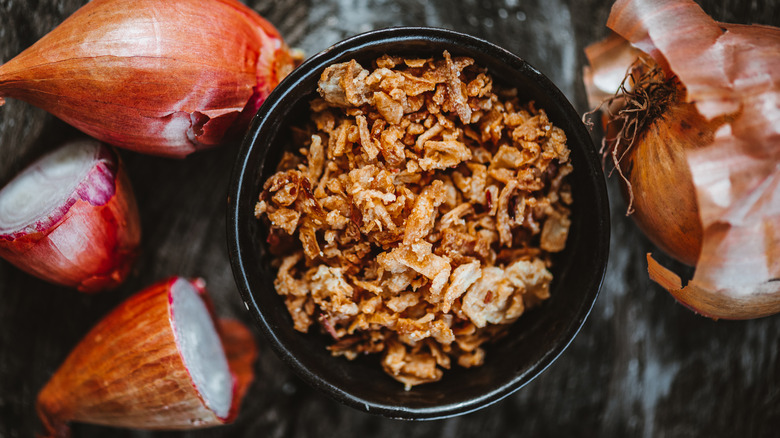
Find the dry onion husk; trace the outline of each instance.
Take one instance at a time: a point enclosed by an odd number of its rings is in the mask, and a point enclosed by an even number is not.
[[[690,176],[677,181],[681,187],[689,183],[701,230],[700,251],[694,259],[696,269],[692,279],[684,287],[680,277],[648,256],[650,277],[669,291],[678,301],[704,316],[727,319],[748,319],[780,313],[780,104],[780,29],[767,26],[717,23],[692,1],[680,0],[645,1],[639,0],[618,0],[613,7],[607,25],[618,35],[586,50],[593,69],[585,73],[591,102],[603,97],[610,77],[614,77],[620,61],[642,55],[651,60],[684,88],[679,105],[690,105],[703,120],[698,126],[710,125],[711,135],[680,151],[682,166]],[[644,164],[634,158],[633,169]],[[668,240],[682,235],[668,232]],[[620,109],[612,106],[608,112],[618,113]],[[654,230],[662,229],[664,224],[654,224]],[[612,128],[606,127],[608,141]],[[610,104],[620,104],[619,100],[611,99]],[[629,66],[623,63],[624,75]]]

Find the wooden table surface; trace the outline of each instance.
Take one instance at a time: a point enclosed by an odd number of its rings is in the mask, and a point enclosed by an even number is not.
[[[613,225],[610,261],[603,289],[583,330],[560,358],[537,379],[504,400],[470,415],[429,422],[401,422],[363,413],[338,404],[301,382],[273,353],[258,333],[260,356],[256,366],[257,378],[249,392],[240,416],[234,425],[188,433],[154,433],[75,425],[74,437],[175,437],[326,437],[330,436],[387,437],[643,436],[770,437],[780,433],[780,316],[742,322],[714,321],[690,313],[646,277],[645,253],[655,250],[626,215],[615,181],[609,181]],[[142,253],[126,283],[113,291],[90,296],[42,282],[0,260],[0,438],[29,437],[41,430],[34,409],[35,395],[87,330],[124,298],[155,281],[173,275],[205,277],[219,314],[250,322],[233,281],[225,241],[226,189],[238,147],[234,144],[197,153],[183,160],[157,158],[121,150],[140,206],[143,231]],[[371,29],[397,25],[427,25],[454,29],[484,38],[518,54],[550,77],[582,113],[587,110],[581,75],[585,46],[607,35],[605,24],[611,4],[609,0],[252,0],[248,3],[277,26],[290,44],[312,55],[343,38]],[[10,99],[0,110],[0,183],[5,183],[25,164],[76,131],[35,107]],[[0,0],[0,62],[5,62],[36,41],[86,1],[82,0]],[[708,13],[721,21],[780,25],[780,3],[776,0],[708,0],[701,3]]]

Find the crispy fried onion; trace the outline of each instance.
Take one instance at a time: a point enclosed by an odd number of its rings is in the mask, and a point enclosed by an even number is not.
[[[513,90],[495,90],[492,78],[471,59],[454,57],[445,52],[442,59],[407,59],[385,56],[376,60],[371,72],[354,61],[328,67],[319,82],[320,97],[311,102],[311,122],[302,129],[307,139],[297,153],[286,152],[276,173],[266,181],[254,213],[268,223],[270,248],[277,256],[276,291],[285,298],[295,329],[306,333],[313,324],[332,337],[331,353],[351,358],[368,353],[381,353],[384,371],[407,386],[439,380],[452,361],[463,367],[479,366],[484,360],[483,343],[496,338],[526,310],[549,297],[550,254],[564,249],[570,223],[571,189],[563,178],[572,171],[565,135],[532,103],[521,103]]]

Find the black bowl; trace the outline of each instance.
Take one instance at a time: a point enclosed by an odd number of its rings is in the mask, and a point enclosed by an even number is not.
[[[486,41],[456,32],[440,29],[409,27],[372,31],[343,41],[307,60],[278,85],[260,109],[244,141],[235,166],[228,198],[228,244],[234,276],[246,306],[278,355],[304,380],[337,400],[360,410],[402,419],[435,419],[471,412],[497,401],[517,390],[538,375],[558,357],[579,331],[597,297],[607,264],[609,240],[609,220],[607,195],[599,158],[589,135],[575,110],[553,83],[522,59]],[[382,371],[378,357],[366,356],[353,361],[331,356],[327,349],[328,339],[317,333],[305,334],[295,331],[285,305],[273,286],[274,270],[270,267],[263,226],[252,213],[264,180],[274,173],[281,152],[290,141],[290,127],[307,119],[308,102],[315,93],[321,72],[329,65],[355,59],[363,65],[384,54],[425,57],[440,56],[445,49],[455,56],[470,56],[503,84],[517,87],[522,98],[536,101],[538,107],[545,109],[552,122],[566,132],[575,171],[568,177],[573,191],[572,223],[566,249],[555,256],[550,298],[540,306],[524,314],[511,328],[508,335],[486,347],[487,354],[484,366],[468,369],[453,366],[440,381],[417,386],[408,391]]]

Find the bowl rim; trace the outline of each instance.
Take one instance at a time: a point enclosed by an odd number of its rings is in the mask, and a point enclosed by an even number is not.
[[[609,252],[610,220],[606,183],[601,164],[590,136],[573,106],[552,81],[522,58],[484,39],[449,29],[420,26],[400,26],[368,31],[342,40],[305,60],[274,88],[254,117],[237,154],[228,189],[227,216],[226,222],[228,251],[234,278],[245,307],[279,358],[307,383],[340,402],[361,411],[383,415],[390,418],[412,420],[431,420],[447,418],[472,412],[496,403],[532,381],[552,364],[572,342],[581,329],[595,304],[605,276]],[[582,306],[562,337],[563,341],[551,346],[540,361],[530,368],[528,372],[514,377],[495,389],[465,402],[449,403],[419,408],[379,403],[364,399],[332,384],[309,370],[285,347],[253,297],[245,263],[241,255],[245,245],[241,242],[239,200],[245,196],[253,197],[247,175],[250,156],[266,123],[265,115],[274,112],[280,105],[281,99],[315,72],[333,63],[335,58],[383,43],[421,40],[439,42],[476,48],[514,69],[529,75],[558,103],[568,119],[574,118],[577,122],[571,124],[589,167],[588,178],[596,190],[594,209],[601,232],[598,247],[593,249],[593,256],[598,260],[599,272],[595,273],[587,287]]]

